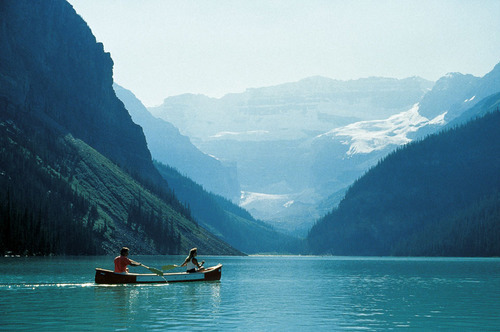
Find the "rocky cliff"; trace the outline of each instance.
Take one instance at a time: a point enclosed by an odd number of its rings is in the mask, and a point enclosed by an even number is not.
[[[77,138],[81,139],[118,164],[127,167],[130,171],[157,179],[142,129],[133,123],[130,116],[122,104],[116,97],[112,85],[112,76],[113,62],[109,53],[104,52],[103,45],[97,42],[90,29],[82,18],[78,16],[70,4],[60,0],[35,0],[33,1],[1,1],[0,6],[0,84],[0,100],[14,109],[25,112],[24,116],[33,116],[50,120],[59,130],[70,132]]]

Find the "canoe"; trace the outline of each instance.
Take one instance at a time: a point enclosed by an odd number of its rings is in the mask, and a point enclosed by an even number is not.
[[[222,264],[218,264],[218,265],[204,269],[198,272],[191,272],[165,273],[161,276],[154,274],[123,273],[116,273],[107,269],[96,268],[95,281],[96,284],[141,284],[160,283],[206,281],[216,281],[221,279],[221,272]]]

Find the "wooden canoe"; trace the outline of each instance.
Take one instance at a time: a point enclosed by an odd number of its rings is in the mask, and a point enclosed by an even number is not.
[[[107,269],[96,268],[95,283],[100,284],[139,284],[160,283],[206,281],[216,281],[221,279],[221,272],[222,264],[218,264],[218,265],[204,269],[198,272],[191,272],[165,273],[161,276],[154,274],[123,273],[116,273]]]

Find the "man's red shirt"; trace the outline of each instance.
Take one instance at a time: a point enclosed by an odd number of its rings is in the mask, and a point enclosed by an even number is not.
[[[131,265],[131,261],[128,257],[124,256],[117,256],[114,260],[115,268],[114,272],[122,273],[126,273],[127,271],[127,265]]]

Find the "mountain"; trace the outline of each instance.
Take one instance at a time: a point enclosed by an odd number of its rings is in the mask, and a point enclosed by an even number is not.
[[[350,81],[342,81],[321,77],[312,77],[296,82],[270,87],[251,89],[239,94],[230,94],[218,99],[210,98],[200,95],[184,95],[167,98],[161,106],[148,109],[152,114],[172,123],[202,151],[222,161],[236,164],[238,178],[242,192],[241,206],[251,212],[254,217],[270,222],[278,229],[304,236],[312,222],[323,214],[323,210],[318,210],[316,205],[334,192],[319,192],[311,185],[314,181],[314,152],[311,148],[317,136],[334,129],[360,121],[378,120],[410,109],[431,88],[433,83],[416,77],[401,80],[386,78],[369,78]],[[341,183],[348,186],[353,180],[349,178]]]
[[[324,197],[334,192],[346,188],[377,162],[399,146],[409,143],[413,140],[411,135],[423,128],[433,127],[438,128],[442,127],[445,123],[443,114],[433,119],[424,118],[419,112],[419,104],[415,104],[412,108],[407,111],[397,114],[385,119],[358,122],[332,130],[315,138],[311,146],[312,163],[311,168],[311,186]]]
[[[304,248],[302,240],[280,233],[266,223],[255,219],[248,212],[221,196],[206,192],[202,187],[191,180],[181,175],[175,169],[157,162],[156,166],[162,175],[173,189],[180,200],[188,202],[191,213],[201,225],[226,242],[248,254],[267,253],[277,253],[300,254]]]
[[[498,240],[500,233],[500,130],[499,94],[482,103],[482,111],[487,115],[465,124],[408,144],[387,156],[351,186],[337,208],[316,223],[307,236],[312,253],[318,254],[351,255],[491,256],[500,254],[500,244]]]
[[[0,8],[2,17],[1,30],[0,80],[4,102],[10,102],[12,106],[55,123],[64,131],[71,132],[74,136],[87,142],[104,155],[121,165],[125,165],[132,171],[141,174],[151,174],[151,181],[159,178],[151,162],[151,156],[145,145],[145,139],[140,127],[132,123],[130,117],[112,89],[112,69],[113,63],[109,53],[104,53],[102,43],[97,43],[88,26],[74,11],[69,4],[51,0],[45,1],[3,1]]]
[[[250,141],[271,141],[297,139],[311,136],[311,132],[321,133],[336,127],[360,120],[379,119],[405,110],[419,100],[427,90],[431,88],[434,83],[415,77],[402,80],[386,78],[370,78],[348,81],[342,81],[321,77],[311,77],[297,82],[262,88],[248,90],[239,94],[230,94],[218,99],[197,95],[184,95],[166,98],[161,106],[150,108],[151,113],[170,122],[184,134],[190,137],[194,142],[224,139]]]
[[[115,83],[114,88],[117,95],[124,104],[132,117],[133,121],[142,127],[144,131],[149,149],[154,159],[164,164],[171,166],[203,186],[208,191],[225,197],[233,201],[238,201],[240,196],[240,190],[237,178],[236,169],[234,165],[225,165],[217,159],[202,152],[192,144],[188,137],[180,134],[179,130],[169,123],[151,115],[143,104],[134,96],[132,92],[123,88]]]
[[[74,138],[71,134],[59,132],[40,119],[22,117],[1,107],[0,130],[0,147],[2,154],[0,161],[0,252],[27,255],[69,254],[73,255],[92,254],[114,254],[124,245],[129,246],[135,253],[150,254],[178,254],[186,252],[195,245],[205,253],[219,254],[242,254],[208,232],[196,223],[185,206],[179,203],[175,196],[164,188],[147,185],[135,179],[124,170],[81,140]]]
[[[255,219],[245,210],[235,205],[229,200],[219,195],[208,192],[209,186],[197,184],[194,180],[209,176],[215,187],[217,182],[222,185],[230,181],[230,173],[217,160],[204,154],[192,145],[187,137],[181,135],[177,129],[163,120],[153,117],[142,104],[131,92],[115,84],[114,86],[118,96],[125,104],[135,122],[141,125],[144,129],[148,145],[153,155],[158,161],[155,165],[179,199],[189,206],[190,212],[199,224],[228,243],[242,251],[249,254],[262,253],[299,253],[300,241],[287,235],[281,234],[268,225]],[[219,186],[228,193],[229,186]],[[239,194],[239,191],[232,190],[232,194]],[[181,171],[188,176],[180,175]]]
[[[424,97],[420,103],[419,112],[423,117],[432,117],[443,116],[445,124],[452,123],[466,111],[472,116],[472,112],[468,111],[474,107],[478,102],[500,91],[500,62],[488,73],[484,76],[480,78],[469,75],[465,75],[458,73],[451,73],[446,75],[437,81],[435,87],[427,94]],[[412,137],[420,138],[441,128],[438,128],[430,126],[419,130]]]
[[[433,118],[450,111],[458,109],[457,105],[471,98],[470,94],[471,90],[475,87],[480,79],[472,75],[466,75],[459,73],[449,73],[437,81],[432,90],[426,94],[420,103],[419,113],[423,116],[429,118]]]
[[[219,99],[196,95],[185,95],[167,98],[163,105],[149,110],[158,116],[172,121],[188,136],[199,149],[222,160],[236,164],[238,177],[242,191],[240,204],[255,217],[270,223],[277,229],[297,235],[305,235],[314,221],[330,211],[343,198],[340,194],[381,159],[402,145],[425,137],[440,130],[465,114],[473,119],[475,113],[467,111],[489,95],[500,91],[500,64],[482,78],[458,73],[447,74],[434,84],[415,77],[402,80],[382,78],[371,78],[352,81],[341,81],[320,77],[314,77],[273,87],[250,89],[240,94],[231,94]]]
[[[151,254],[184,253],[194,246],[208,254],[242,254],[203,228],[191,217],[188,208],[179,202],[153,164],[142,129],[133,122],[123,104],[116,96],[112,86],[112,60],[92,34],[88,26],[67,2],[60,0],[33,1],[9,0],[0,3],[0,140],[1,144],[0,177],[1,251],[31,254],[75,254],[116,253],[121,246],[128,245],[137,253]]]
[[[493,93],[500,91],[500,66],[496,65],[493,70],[481,78],[457,73],[451,73],[438,80],[432,90],[425,94],[421,101],[413,106],[408,110],[384,119],[361,121],[337,128],[316,137],[313,141],[311,147],[311,187],[323,197],[333,192],[341,191],[349,186],[372,166],[376,165],[378,161],[400,146],[422,138],[450,126],[465,122],[481,114],[481,108],[474,108],[482,99]],[[338,199],[322,201],[317,205],[317,211],[322,214],[326,214],[330,210],[325,210],[326,202],[333,203],[329,209],[340,202],[341,196],[336,196]]]

